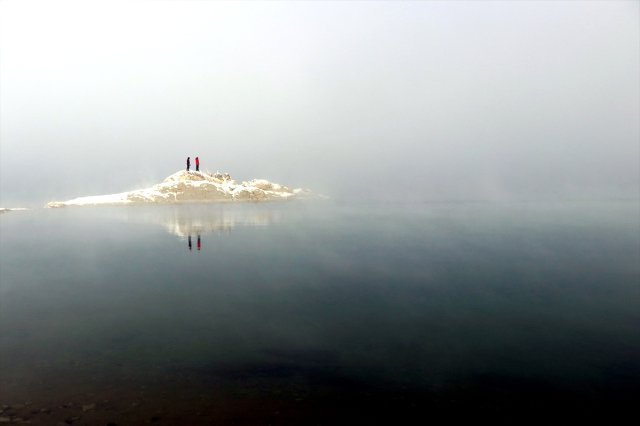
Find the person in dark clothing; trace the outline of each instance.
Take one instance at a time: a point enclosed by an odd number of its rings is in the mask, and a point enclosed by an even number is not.
[[[190,167],[190,157],[187,157],[186,164],[186,170],[189,171]]]
[[[199,171],[200,161],[199,162],[199,157],[196,157],[195,160],[196,167],[196,171]]]
[[[197,237],[197,250],[200,251],[201,249],[201,238],[199,234]]]
[[[192,242],[191,235],[188,235],[188,247],[191,252],[192,249]]]

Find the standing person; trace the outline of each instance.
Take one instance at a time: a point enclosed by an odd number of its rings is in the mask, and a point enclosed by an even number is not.
[[[199,166],[200,164],[199,157],[196,157],[195,160],[196,167],[196,171],[199,171]]]
[[[186,170],[189,171],[190,167],[190,157],[187,157],[186,164]]]

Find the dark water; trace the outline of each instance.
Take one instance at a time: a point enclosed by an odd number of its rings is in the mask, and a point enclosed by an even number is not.
[[[221,205],[144,208],[91,208],[13,212],[0,215],[0,404],[9,405],[0,416],[29,418],[33,424],[143,424],[338,424],[407,423],[409,419],[438,420],[491,418],[497,422],[611,420],[629,411],[640,394],[640,208],[637,202],[580,203],[504,204],[465,203],[416,205],[305,203]]]

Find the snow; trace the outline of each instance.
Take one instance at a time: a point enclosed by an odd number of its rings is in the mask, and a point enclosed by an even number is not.
[[[198,202],[258,201],[286,200],[296,198],[302,198],[310,195],[310,191],[303,189],[291,189],[285,186],[262,179],[256,179],[238,184],[228,173],[189,172],[182,170],[169,176],[164,181],[149,188],[114,194],[82,197],[64,201],[53,201],[48,203],[46,207],[53,208],[71,206],[115,205],[148,204],[168,204]]]
[[[24,211],[29,209],[23,208],[4,208],[0,207],[0,213],[3,213],[11,211]]]

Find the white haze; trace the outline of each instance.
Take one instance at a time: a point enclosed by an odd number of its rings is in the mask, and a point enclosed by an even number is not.
[[[525,199],[587,197],[638,197],[640,152],[640,15],[637,1],[427,2],[236,2],[181,1],[83,2],[4,0],[0,5],[0,206],[33,205],[85,195],[114,193],[149,186],[182,168],[186,157],[200,156],[204,169],[226,171],[239,180],[262,178],[294,187],[307,187],[332,196],[402,200]]]

